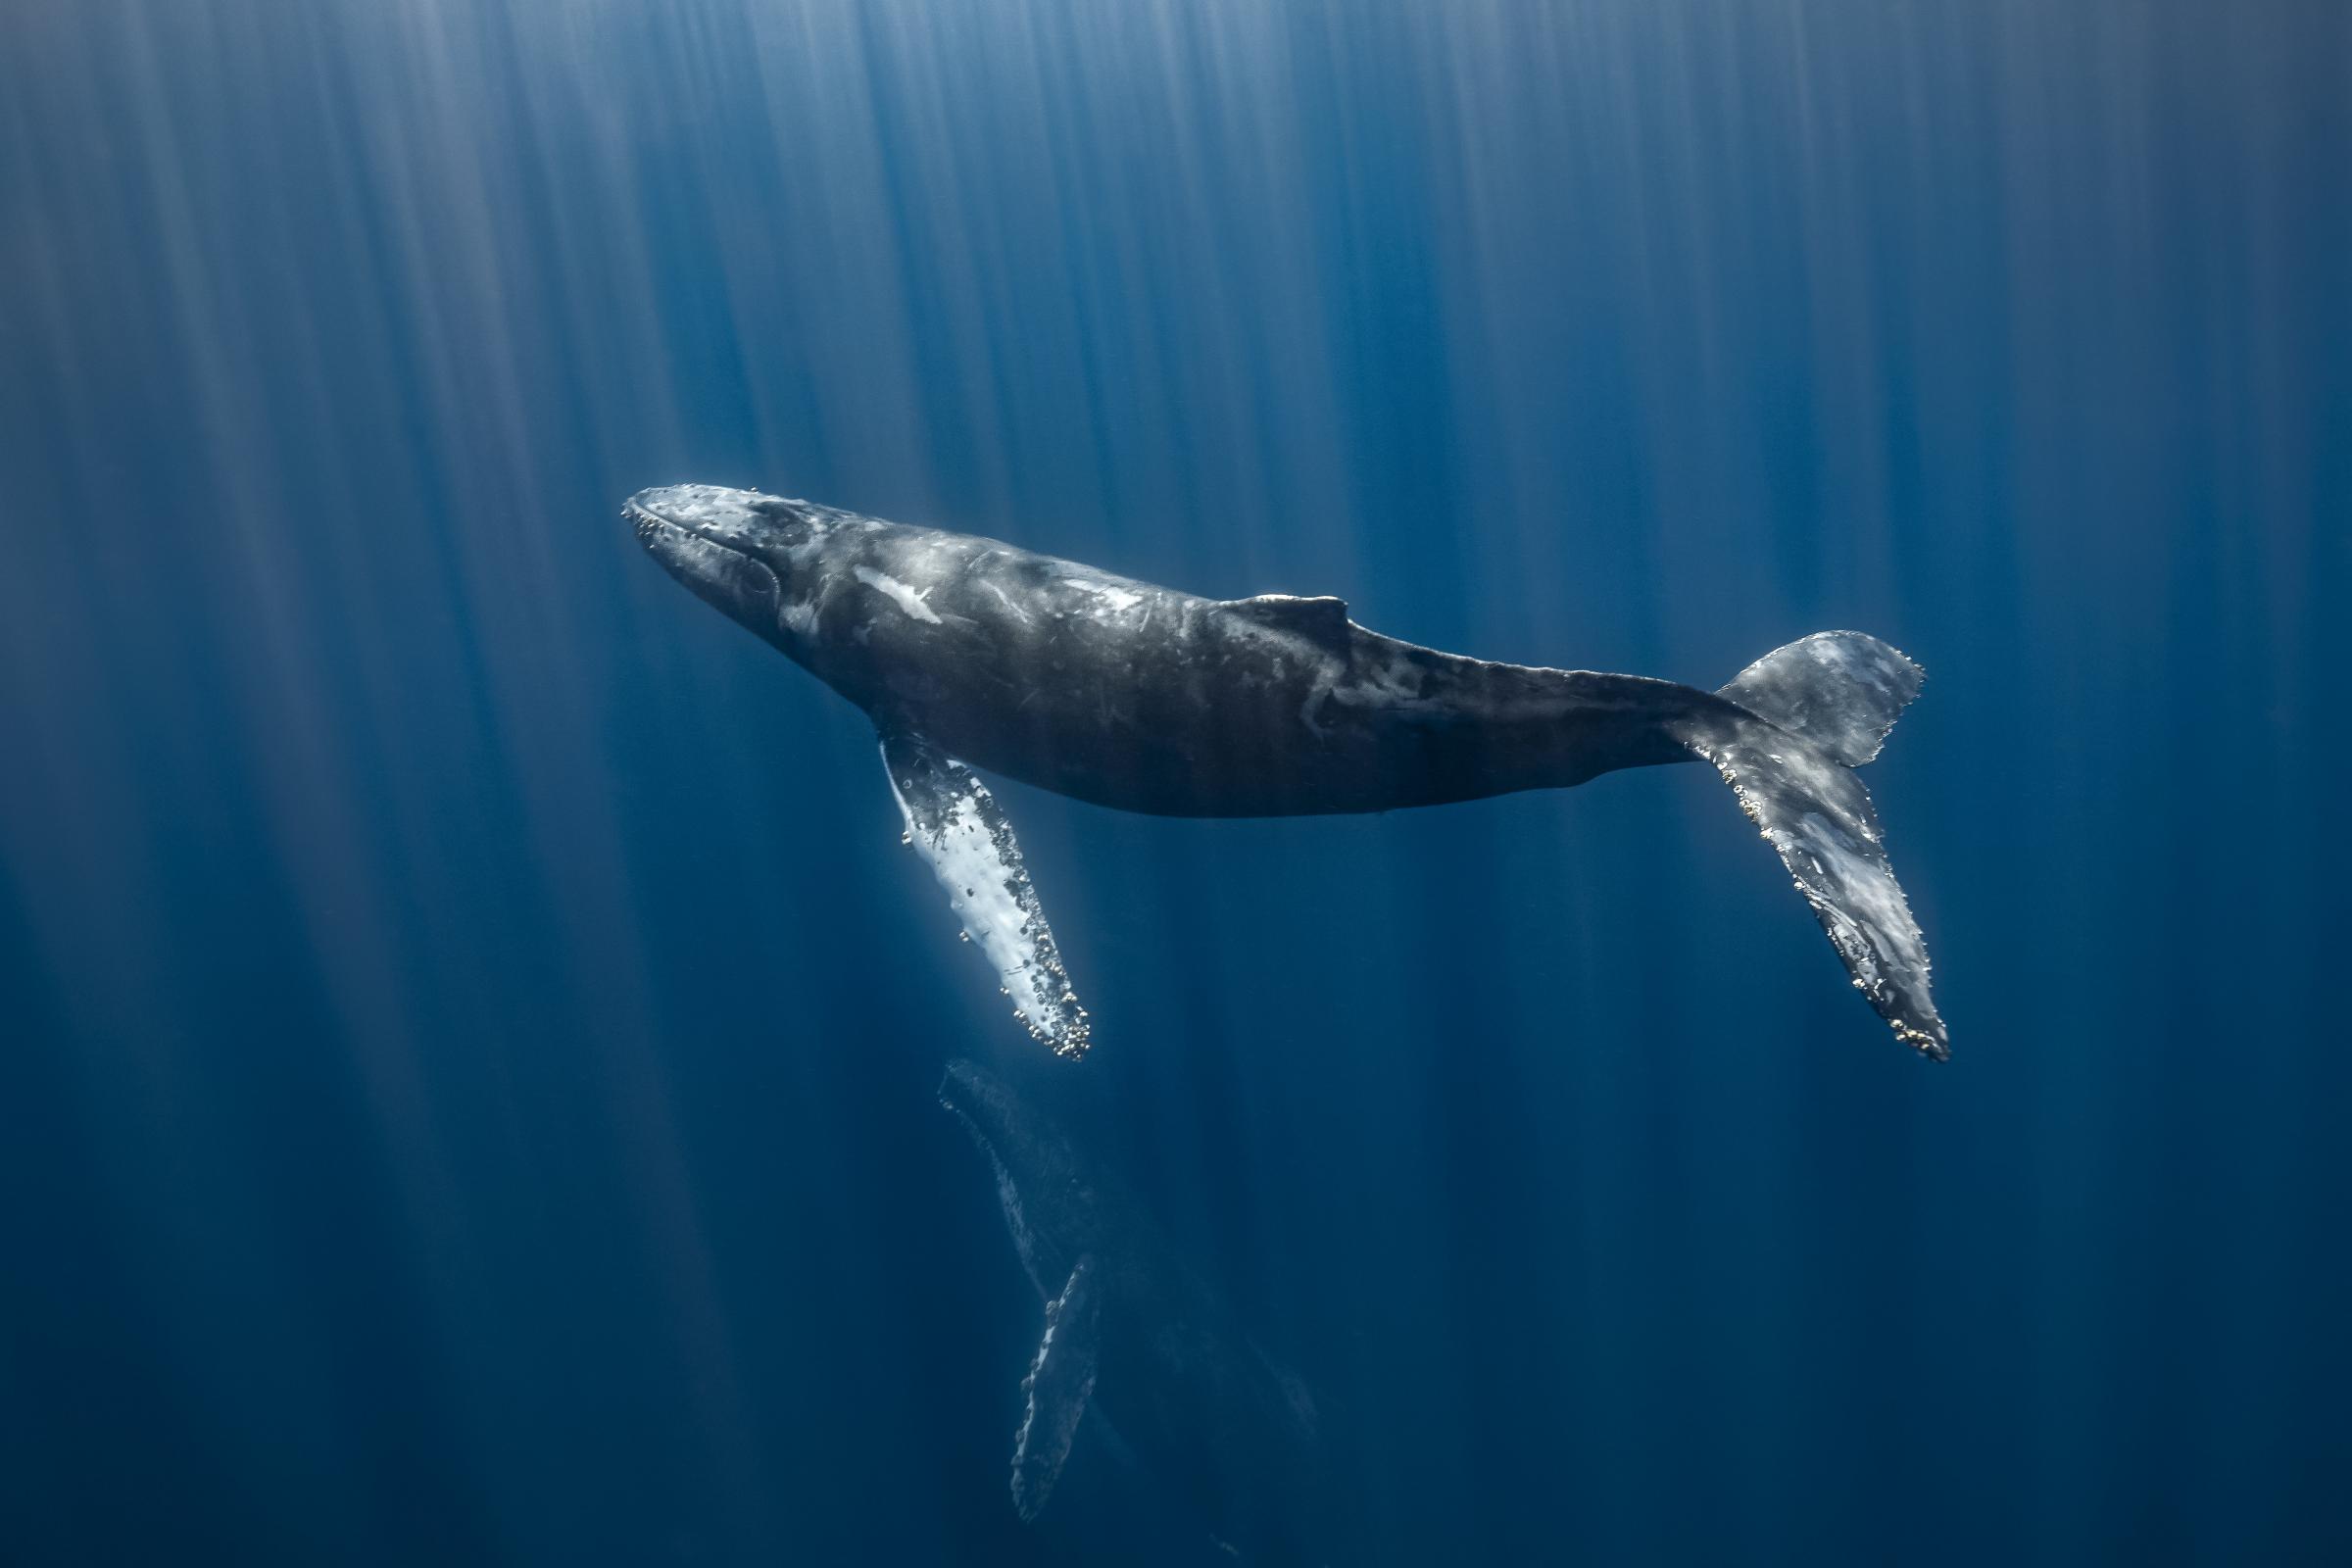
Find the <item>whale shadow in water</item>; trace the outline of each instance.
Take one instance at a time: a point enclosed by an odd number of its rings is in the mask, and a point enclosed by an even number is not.
[[[1332,1413],[1299,1377],[1264,1351],[1177,1250],[1135,1194],[994,1074],[967,1059],[948,1066],[938,1093],[989,1162],[1007,1231],[1045,1308],[1039,1343],[1024,1376],[1009,1484],[1014,1506],[1025,1521],[1035,1521],[1055,1490],[1083,1431],[1102,1457],[1127,1457],[1172,1516],[1193,1520],[1202,1533],[1202,1562],[1339,1563],[1361,1561],[1350,1510],[1335,1482]]]

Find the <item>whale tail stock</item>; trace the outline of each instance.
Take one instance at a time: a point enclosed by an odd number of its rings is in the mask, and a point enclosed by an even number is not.
[[[1715,695],[1724,699],[1669,723],[1675,740],[1716,767],[1792,876],[1862,992],[1902,1041],[1936,1061],[1948,1057],[1948,1035],[1930,995],[1930,966],[1924,941],[1889,863],[1869,795],[1852,769],[1874,759],[1897,716],[1924,683],[1924,671],[1898,651],[1859,632],[1818,632],[1777,650],[1750,665]]]

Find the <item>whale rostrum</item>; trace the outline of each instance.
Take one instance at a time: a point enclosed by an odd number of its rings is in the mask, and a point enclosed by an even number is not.
[[[1903,1042],[1935,1060],[1948,1055],[1947,1032],[1933,1004],[1925,944],[1886,857],[1876,813],[1857,774],[1925,679],[1920,667],[1883,641],[1847,630],[1813,634],[1765,656],[1716,692],[1650,677],[1499,663],[1414,646],[1356,625],[1341,599],[1275,594],[1216,601],[973,536],[890,522],[749,490],[683,484],[639,492],[622,509],[644,546],[683,584],[795,661],[872,717],[909,843],[926,858],[1025,1027],[1057,1054],[1081,1055],[1090,1031],[1006,817],[976,769],[1115,808],[1165,815],[1239,817],[1379,811],[1580,784],[1606,771],[1701,760],[1716,767],[1813,908],[1856,986]]]

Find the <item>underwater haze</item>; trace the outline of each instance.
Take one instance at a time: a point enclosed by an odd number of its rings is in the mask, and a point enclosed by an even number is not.
[[[1007,1489],[1041,1306],[940,1079],[952,1057],[983,1061],[1118,1174],[1182,1259],[1319,1400],[1356,1559],[1402,1563],[2337,1563],[2352,1560],[2352,1037],[2344,1020],[2352,566],[2352,10],[2336,0],[6,0],[0,38],[0,1557],[12,1563],[1217,1563],[1208,1528],[1089,1428],[1034,1526]],[[975,533],[1206,595],[1336,594],[1381,632],[1490,659],[1720,684],[1767,650],[1826,627],[1883,636],[1931,674],[1867,779],[1931,951],[1953,1059],[1937,1066],[1888,1038],[1723,784],[1698,766],[1390,815],[1201,822],[1121,814],[1000,781],[1095,1035],[1076,1065],[1023,1038],[902,831],[865,717],[669,581],[617,515],[632,491],[692,480]]]

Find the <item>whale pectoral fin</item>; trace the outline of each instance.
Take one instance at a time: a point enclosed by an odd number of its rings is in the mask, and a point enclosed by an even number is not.
[[[924,855],[961,920],[964,931],[1000,975],[1000,984],[1013,1000],[1016,1017],[1056,1054],[1075,1059],[1088,1048],[1091,1026],[1072,990],[1056,945],[1029,878],[1009,823],[1000,806],[971,769],[915,735],[890,734],[882,742],[884,763],[906,826],[906,841]]]
[[[1080,1255],[1060,1295],[1047,1304],[1044,1334],[1022,1385],[1025,1408],[1013,1457],[1011,1491],[1018,1513],[1025,1522],[1034,1520],[1045,1504],[1067,1458],[1094,1387],[1097,1371],[1098,1296],[1094,1255]]]
[[[1263,624],[1303,636],[1325,648],[1344,652],[1348,645],[1348,607],[1343,599],[1329,596],[1303,597],[1280,594],[1269,594],[1226,602],[1229,610]]]

